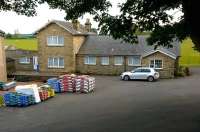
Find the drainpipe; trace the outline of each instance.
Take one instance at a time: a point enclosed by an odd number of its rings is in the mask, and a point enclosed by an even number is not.
[[[127,62],[126,58],[127,60],[127,56],[124,56],[124,72],[127,71],[126,60]]]

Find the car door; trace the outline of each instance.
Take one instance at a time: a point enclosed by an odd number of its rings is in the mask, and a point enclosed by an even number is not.
[[[150,72],[150,69],[141,69],[141,74],[140,79],[147,79]]]
[[[134,71],[131,78],[134,79],[140,79],[141,77],[141,69],[138,69],[134,70]]]

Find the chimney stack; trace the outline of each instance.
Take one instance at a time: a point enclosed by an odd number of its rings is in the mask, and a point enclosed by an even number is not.
[[[77,19],[73,19],[75,20],[72,20],[73,28],[77,31],[81,30],[80,29],[80,23]]]
[[[92,25],[89,18],[87,20],[86,18],[85,28],[86,32],[91,32],[91,27]]]

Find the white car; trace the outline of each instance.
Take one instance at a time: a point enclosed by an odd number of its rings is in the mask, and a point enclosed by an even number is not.
[[[131,79],[138,80],[147,80],[151,82],[155,80],[159,79],[159,73],[154,70],[153,68],[145,67],[139,67],[141,68],[137,68],[131,71],[123,72],[121,75],[121,79],[127,81]]]

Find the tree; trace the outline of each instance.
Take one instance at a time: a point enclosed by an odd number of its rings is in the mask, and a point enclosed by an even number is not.
[[[26,0],[20,1],[14,0],[11,2],[4,0],[0,2],[0,10],[5,10],[3,11],[11,10],[24,15],[31,16],[36,15],[35,7],[39,4],[48,3],[51,8],[55,9],[65,10],[66,14],[65,20],[76,19],[86,13],[94,14],[94,19],[99,22],[100,32],[101,34],[105,34],[112,35],[116,39],[122,38],[126,42],[134,43],[137,41],[136,36],[136,32],[150,31],[151,35],[147,42],[152,45],[156,43],[156,47],[160,45],[171,47],[170,43],[174,37],[180,40],[184,40],[187,36],[191,38],[195,45],[195,49],[200,50],[200,38],[199,25],[200,21],[196,13],[199,5],[197,0],[147,0],[127,0],[119,6],[121,13],[115,16],[108,14],[108,9],[113,5],[107,0]],[[183,12],[184,16],[181,16],[180,21],[172,23],[173,15],[170,15],[166,12],[174,9],[179,9]]]
[[[8,39],[12,38],[12,34],[9,33],[4,36]]]
[[[142,32],[145,31],[150,31],[152,32],[148,42],[152,45],[156,43],[156,47],[160,45],[171,47],[170,42],[175,38],[179,39],[180,41],[186,38],[186,37],[190,37],[195,45],[195,49],[200,50],[200,34],[199,29],[200,31],[199,25],[200,21],[196,14],[196,10],[199,6],[198,1],[186,0],[126,0],[123,4],[119,5],[120,11],[121,9],[121,14],[114,16],[107,13],[109,7],[111,7],[111,2],[104,0],[70,0],[63,2],[63,0],[58,0],[52,1],[49,0],[48,3],[52,8],[58,8],[66,11],[66,20],[75,19],[87,13],[93,14],[95,16],[94,19],[99,22],[99,26],[101,30],[100,33],[112,35],[116,39],[122,38],[124,41],[134,43],[136,42],[136,33],[138,30]],[[180,21],[172,23],[173,15],[170,15],[166,12],[174,9],[178,9],[183,12],[184,16],[181,16]]]

